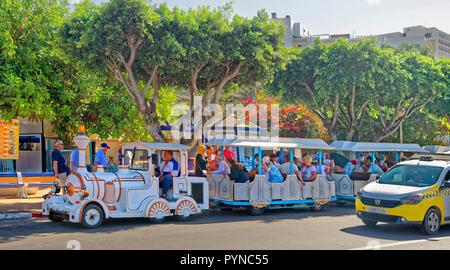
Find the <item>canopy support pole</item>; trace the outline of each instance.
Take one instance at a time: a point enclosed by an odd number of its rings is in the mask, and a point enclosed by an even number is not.
[[[319,149],[319,174],[322,174],[322,151],[323,150]]]
[[[290,175],[294,174],[293,173],[293,148],[291,148],[290,151]]]
[[[258,175],[261,175],[262,171],[262,149],[260,148],[259,147],[258,154],[259,161],[258,166],[259,166],[258,169]]]
[[[372,172],[374,175],[375,171],[375,152],[372,152]]]
[[[283,164],[284,163],[284,159],[283,148],[280,148],[280,164]]]

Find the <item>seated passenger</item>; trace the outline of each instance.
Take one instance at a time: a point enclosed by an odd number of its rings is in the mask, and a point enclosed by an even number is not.
[[[245,173],[243,166],[238,166],[241,165],[237,163],[233,158],[229,157],[230,158],[227,158],[228,163],[231,164],[230,173],[229,175],[230,179],[235,181],[235,183],[244,183],[248,181],[249,179]]]
[[[217,170],[209,171],[210,174],[219,174],[226,175],[230,174],[230,167],[227,163],[222,157],[218,155],[215,159],[218,164],[218,168]]]
[[[177,176],[179,171],[179,167],[178,163],[173,157],[173,153],[171,150],[164,151],[163,157],[165,161],[160,164],[161,172],[159,187],[162,188],[162,198],[166,198],[168,190],[169,190],[173,183],[173,177]]]
[[[286,162],[280,165],[279,171],[283,176],[284,177],[290,174],[290,162],[288,157],[287,154],[284,158],[284,159]],[[303,179],[297,165],[296,166],[295,161],[293,161],[293,171],[296,175],[298,180],[304,185],[306,184],[303,180]],[[295,160],[295,157],[294,158]]]
[[[311,181],[315,180],[317,173],[315,166],[312,165],[312,157],[310,156],[305,156],[304,161],[304,166],[301,171],[301,174],[304,181]]]
[[[323,161],[323,164],[325,168],[325,172],[328,174],[331,174],[334,170],[334,166],[335,166],[334,162],[331,158],[330,154],[325,154],[325,157]]]
[[[235,158],[235,156],[233,152],[231,151],[229,146],[225,146],[224,152],[223,155],[224,153],[224,158],[226,159],[231,158]]]
[[[254,157],[255,167],[250,170],[249,175],[249,176],[251,180],[254,179],[255,175],[259,174],[258,173],[259,159],[259,154],[255,154]]]
[[[320,174],[324,174],[324,175],[326,174],[325,170],[325,166],[322,165],[321,169],[323,170],[320,173],[319,169],[320,165],[319,167],[319,162],[317,160],[313,160],[312,163],[312,165],[316,168],[316,172]]]
[[[194,163],[195,171],[195,176],[200,177],[206,177],[206,174],[203,172],[207,170],[207,167],[208,161],[205,156],[206,147],[203,145],[199,145],[197,149],[197,153],[195,157]]]
[[[275,165],[275,167],[277,167],[278,170],[280,168],[280,164],[277,161],[277,155],[274,153],[273,152],[270,156],[270,160],[273,165]]]
[[[262,170],[265,175],[268,182],[273,183],[281,183],[284,181],[283,177],[275,165],[270,162],[270,158],[266,156],[262,160]]]
[[[370,156],[368,156],[365,161],[364,165],[362,167],[363,171],[367,173],[372,173],[372,157]],[[378,176],[382,176],[384,173],[384,172],[378,164],[374,163],[374,173],[380,175]]]

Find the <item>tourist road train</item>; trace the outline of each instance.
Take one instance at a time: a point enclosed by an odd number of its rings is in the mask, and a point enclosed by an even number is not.
[[[48,194],[42,205],[42,213],[55,222],[66,220],[75,223],[79,223],[88,228],[99,227],[105,219],[120,218],[147,218],[152,221],[159,222],[170,215],[182,220],[211,208],[247,208],[250,214],[258,215],[269,209],[292,208],[308,208],[319,211],[328,203],[335,201],[341,196],[356,196],[355,192],[372,180],[366,181],[355,187],[353,182],[342,182],[350,179],[335,179],[344,175],[327,176],[321,173],[312,181],[306,182],[304,186],[293,172],[293,151],[307,151],[318,154],[319,172],[321,172],[323,151],[329,152],[343,150],[329,145],[320,139],[281,138],[275,139],[213,139],[206,144],[223,148],[229,146],[247,153],[251,152],[251,166],[255,169],[256,162],[261,163],[263,151],[272,151],[277,148],[289,154],[290,172],[282,183],[270,183],[262,173],[260,163],[253,181],[244,183],[234,183],[227,175],[209,174],[205,177],[190,176],[188,170],[188,146],[174,143],[147,143],[139,142],[122,144],[122,151],[125,165],[118,166],[118,172],[107,172],[99,165],[96,172],[88,172],[85,163],[85,149],[90,141],[82,129],[74,140],[79,150],[79,166],[77,171],[70,174],[60,194]],[[158,166],[162,161],[163,151],[172,150],[174,159],[179,163],[179,175],[173,177],[173,185],[166,197],[161,197],[158,174]],[[375,152],[374,148],[353,148],[348,151]],[[376,179],[376,175],[371,174],[370,179]],[[403,148],[393,151],[407,151]],[[257,152],[258,162],[254,157]],[[382,149],[383,153],[389,149]]]

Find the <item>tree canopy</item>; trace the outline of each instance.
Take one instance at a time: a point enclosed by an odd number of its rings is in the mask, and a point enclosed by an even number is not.
[[[284,62],[281,47],[283,28],[280,24],[270,20],[266,12],[260,11],[252,20],[235,15],[231,20],[228,6],[211,10],[208,6],[186,11],[176,8],[170,9],[165,5],[152,5],[142,0],[113,0],[98,6],[86,1],[80,4],[61,28],[62,48],[85,67],[115,78],[122,83],[125,90],[135,103],[141,118],[145,124],[148,132],[156,141],[164,141],[160,128],[160,117],[156,106],[162,95],[160,89],[164,87],[175,89],[188,89],[189,101],[193,102],[193,95],[203,95],[203,105],[213,102],[218,103],[229,85],[249,85],[268,80],[276,67]]]
[[[448,86],[448,77],[443,73],[442,64],[416,50],[409,52],[397,51],[390,48],[380,48],[374,39],[362,40],[352,43],[341,39],[332,45],[324,45],[317,39],[314,47],[293,50],[294,59],[286,65],[286,69],[279,70],[275,75],[274,81],[266,87],[269,93],[281,96],[286,101],[301,103],[307,106],[323,121],[329,132],[332,139],[358,140],[362,138],[371,141],[381,141],[393,135],[398,129],[400,125],[431,102],[443,97]],[[369,122],[375,122],[366,134],[362,134],[366,129],[362,127]]]

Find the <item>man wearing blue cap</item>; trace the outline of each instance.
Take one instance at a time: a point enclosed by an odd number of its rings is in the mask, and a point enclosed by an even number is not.
[[[97,151],[95,155],[94,164],[97,168],[98,165],[104,166],[103,167],[105,170],[106,171],[108,160],[106,156],[106,153],[110,148],[106,143],[102,143],[101,146],[100,150]]]

